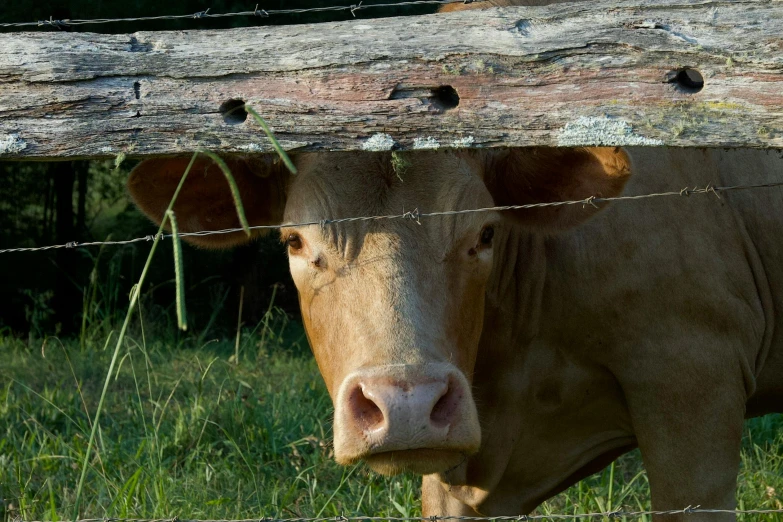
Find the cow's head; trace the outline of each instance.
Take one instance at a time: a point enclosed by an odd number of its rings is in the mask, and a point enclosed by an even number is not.
[[[629,159],[620,149],[520,149],[490,152],[423,152],[406,155],[403,162],[387,153],[343,153],[301,154],[295,158],[300,174],[286,175],[283,167],[267,159],[229,159],[251,225],[285,223],[280,236],[287,246],[291,272],[299,293],[302,315],[311,346],[335,406],[334,438],[336,460],[346,465],[363,459],[375,470],[388,474],[409,470],[423,474],[445,471],[478,450],[481,438],[476,406],[471,395],[471,379],[483,325],[485,288],[493,270],[493,245],[496,228],[515,223],[548,232],[577,224],[596,210],[592,207],[572,206],[502,213],[482,212],[414,219],[383,219],[303,226],[294,224],[338,218],[481,208],[501,205],[586,198],[593,195],[613,196],[620,192],[629,174]],[[225,177],[206,157],[196,163],[174,207],[181,231],[218,230],[240,226]],[[156,159],[143,162],[130,174],[129,191],[140,208],[158,223],[187,165],[187,159]],[[243,232],[190,238],[196,245],[223,248],[249,241]]]

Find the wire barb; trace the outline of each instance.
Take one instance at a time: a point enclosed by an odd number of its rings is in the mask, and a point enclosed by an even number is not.
[[[596,203],[596,201],[600,199],[594,196],[590,196],[590,197],[586,199],[584,204],[583,207],[585,207],[589,205],[595,208],[599,208]]]
[[[409,219],[416,222],[417,224],[421,225],[421,220],[420,222],[421,215],[418,208],[416,208],[412,211],[404,212],[402,215],[402,219]]]
[[[54,27],[61,30],[64,28],[70,27],[69,26],[68,20],[56,20],[51,17],[47,20],[41,20],[34,24],[39,27],[44,26],[49,26]],[[26,25],[33,25],[32,23]],[[1,27],[6,24],[0,25],[0,26]]]

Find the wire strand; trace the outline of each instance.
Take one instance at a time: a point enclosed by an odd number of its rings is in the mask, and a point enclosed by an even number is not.
[[[337,224],[366,221],[393,220],[401,219],[413,221],[420,224],[421,219],[428,218],[491,212],[500,212],[575,205],[592,206],[597,207],[598,203],[626,202],[665,197],[688,197],[692,195],[706,195],[711,194],[718,197],[720,193],[732,191],[776,188],[783,187],[783,181],[759,184],[743,185],[694,187],[664,192],[612,197],[599,197],[593,196],[579,200],[561,201],[489,207],[472,209],[426,212],[420,212],[418,208],[399,214],[351,217],[294,223],[285,223],[273,225],[258,225],[249,227],[250,230],[268,230],[284,228],[298,228],[312,226],[324,227]],[[126,245],[135,243],[153,241],[156,235],[149,235],[127,240],[112,241],[76,242],[38,247],[9,248],[0,250],[0,254],[19,252],[34,252],[65,248],[70,249],[109,245]],[[231,228],[222,230],[187,232],[179,232],[179,237],[199,237],[243,232],[244,228]],[[161,239],[171,238],[172,234],[161,234]]]
[[[195,19],[214,19],[234,17],[250,17],[267,18],[272,16],[324,12],[333,12],[348,11],[355,17],[357,11],[379,8],[416,6],[423,5],[444,5],[457,3],[464,4],[485,2],[488,0],[409,0],[397,3],[381,4],[365,4],[361,1],[356,4],[310,8],[269,10],[259,9],[257,4],[255,10],[224,13],[209,13],[210,9],[189,14],[134,17],[121,18],[81,19],[56,19],[40,20],[33,22],[0,23],[0,28],[51,27],[61,29],[73,26],[105,24],[123,22],[165,21]]]

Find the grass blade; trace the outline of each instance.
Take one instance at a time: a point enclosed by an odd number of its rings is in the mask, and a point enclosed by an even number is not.
[[[239,192],[238,187],[232,174],[230,169],[223,159],[210,151],[200,150],[197,152],[207,156],[217,164],[224,174],[229,185],[241,225],[248,237],[251,237],[251,233]]]
[[[239,363],[240,343],[241,337],[242,317],[244,298],[244,285],[242,285],[240,291],[240,296],[238,316],[236,337],[235,342],[235,352],[234,356],[235,360],[234,362],[237,366]]]
[[[291,173],[296,174],[299,172],[288,155],[275,137],[268,125],[255,109],[245,104],[245,110],[250,114],[251,114],[270,140],[275,150]]]
[[[184,272],[181,243],[178,231],[177,222],[173,210],[168,210],[167,215],[171,228],[173,243],[174,265],[175,269],[176,305],[176,311],[178,326],[182,331],[187,331],[187,321],[185,304],[184,285]]]
[[[167,213],[171,210],[198,155],[197,151],[192,157],[185,171],[164,215],[146,261],[135,290],[131,292],[130,304],[120,331],[105,380],[94,418],[90,435],[82,464],[81,471],[74,502],[72,520],[80,519],[81,498],[85,479],[100,419],[112,374],[134,310],[138,301],[140,290],[149,270],[151,262],[162,235],[167,219]]]

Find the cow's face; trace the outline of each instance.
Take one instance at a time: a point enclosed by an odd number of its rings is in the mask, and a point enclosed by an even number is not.
[[[564,199],[619,192],[627,174],[627,158],[622,152],[601,151],[568,154],[537,152],[464,153],[423,152],[392,161],[391,154],[350,153],[304,154],[295,159],[300,173],[287,179],[276,168],[242,160],[230,161],[252,225],[282,221],[281,236],[287,247],[291,272],[299,293],[302,315],[308,337],[335,407],[334,438],[336,460],[346,465],[363,459],[375,470],[388,474],[409,470],[422,474],[442,472],[460,464],[479,448],[481,438],[477,412],[470,387],[483,321],[485,287],[492,273],[495,229],[507,224],[493,211],[415,219],[416,212],[475,209],[501,203]],[[238,225],[224,178],[218,169],[206,161],[197,163],[175,207],[181,229],[188,231],[232,228]],[[158,220],[186,166],[183,160],[150,160],[135,169],[128,184],[133,197],[147,214]],[[549,229],[574,220],[570,209],[548,209],[519,218],[529,225],[544,218]],[[399,214],[410,212],[411,219],[379,219],[310,225],[295,225],[349,217]],[[241,234],[198,237],[197,243],[207,246],[226,246],[243,240]],[[588,176],[600,171],[599,177],[610,182],[598,185]]]
[[[492,212],[435,218],[370,220],[323,226],[283,227],[281,236],[287,244],[291,272],[299,292],[302,315],[312,348],[335,405],[335,454],[338,461],[347,464],[364,458],[377,471],[390,473],[410,469],[425,474],[455,466],[480,447],[480,431],[469,385],[483,320],[484,289],[492,267],[493,236],[500,217]],[[395,170],[388,155],[346,154],[310,155],[300,160],[301,174],[291,181],[284,223],[312,222],[328,217],[376,216],[421,211],[490,207],[494,201],[476,172],[475,160],[447,153],[424,153]]]

